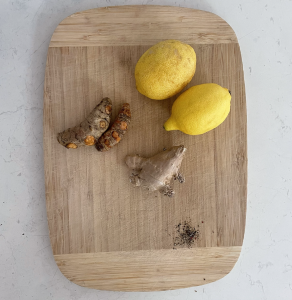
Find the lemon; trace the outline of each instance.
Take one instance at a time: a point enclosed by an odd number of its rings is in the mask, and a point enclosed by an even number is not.
[[[176,40],[167,40],[158,43],[146,51],[141,57],[137,63],[135,69],[136,88],[142,94],[152,99],[159,100],[165,99],[175,95],[183,89],[191,80],[194,75],[196,67],[196,54],[194,50],[191,46]]]
[[[209,131],[220,125],[227,117],[230,111],[231,94],[228,89],[224,88],[219,85],[212,83],[204,84],[191,87],[179,96],[173,104],[171,117],[165,122],[164,127],[167,131],[178,130],[190,135],[198,135]]]

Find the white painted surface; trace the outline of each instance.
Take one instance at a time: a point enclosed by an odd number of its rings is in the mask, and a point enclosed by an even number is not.
[[[253,299],[292,299],[292,103],[292,0],[275,1],[211,0],[206,1],[176,0],[129,1],[63,0],[1,0],[0,5],[0,143],[0,300],[28,299],[87,300],[95,299],[118,300],[208,299],[240,300]],[[242,53],[245,75],[248,115],[248,203],[246,231],[242,254],[238,262],[230,274],[217,282],[203,286],[166,292],[136,293],[125,293],[98,291],[80,287],[68,281],[59,271],[54,261],[50,247],[46,217],[43,162],[42,135],[43,86],[47,50],[51,35],[59,22],[72,13],[96,7],[124,4],[153,4],[181,6],[206,10],[219,15],[231,25],[238,36]]]

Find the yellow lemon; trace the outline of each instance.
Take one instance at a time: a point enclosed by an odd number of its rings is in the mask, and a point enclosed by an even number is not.
[[[167,131],[178,130],[190,135],[199,135],[211,130],[220,125],[227,117],[230,111],[231,94],[228,89],[224,88],[219,85],[212,83],[204,84],[191,87],[177,98],[172,107],[172,113],[170,118],[165,122],[164,127]]]
[[[196,54],[194,50],[191,46],[176,40],[165,40],[153,46],[144,53],[136,64],[135,71],[136,86],[138,91],[142,94],[152,99],[159,100],[165,99],[175,95],[183,89],[191,80],[194,75],[196,67]]]

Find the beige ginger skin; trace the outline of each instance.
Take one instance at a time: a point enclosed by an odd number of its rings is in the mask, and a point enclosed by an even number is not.
[[[179,171],[186,149],[183,145],[178,146],[174,146],[169,149],[159,153],[149,158],[145,158],[138,155],[130,155],[126,156],[125,162],[129,168],[133,170],[132,174],[130,177],[130,182],[135,186],[140,186],[149,190],[149,191],[153,191],[157,190],[163,194],[167,196],[172,197],[174,194],[171,184],[172,179],[178,179],[179,183],[184,183],[184,178],[179,172]]]

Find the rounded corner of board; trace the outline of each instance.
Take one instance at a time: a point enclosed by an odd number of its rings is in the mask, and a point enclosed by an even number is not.
[[[227,26],[230,31],[230,40],[234,43],[238,43],[238,40],[235,32],[232,26],[224,19],[218,15],[214,13],[205,11],[208,13],[212,15],[218,19],[219,20]]]
[[[78,283],[74,282],[75,281],[71,279],[71,278],[67,276],[65,271],[64,271],[65,269],[61,267],[64,266],[66,263],[60,259],[59,260],[60,255],[55,255],[54,253],[53,258],[54,256],[54,260],[59,270],[64,277],[68,280],[78,285],[79,285]]]

